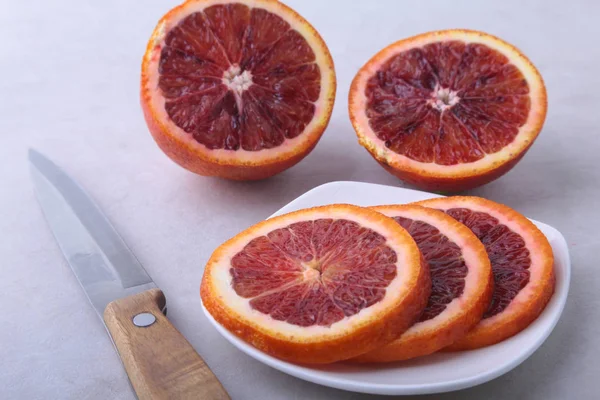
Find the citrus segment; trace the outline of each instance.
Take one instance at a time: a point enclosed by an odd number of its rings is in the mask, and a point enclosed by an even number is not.
[[[312,149],[320,137],[330,117],[335,89],[333,66],[328,50],[316,31],[299,15],[284,5],[272,0],[245,1],[191,0],[173,9],[161,19],[151,38],[143,61],[141,98],[145,116],[152,134],[161,148],[176,162],[197,173],[236,179],[260,179],[274,174],[296,163]]]
[[[371,229],[362,228],[356,223],[345,219],[334,220],[323,219],[307,222],[302,222],[272,231],[265,236],[253,240],[234,256],[231,263],[232,285],[237,294],[243,297],[251,297],[250,306],[276,319],[303,326],[318,325],[330,325],[346,316],[351,316],[381,300],[385,294],[385,289],[396,275],[395,263],[397,259],[395,252],[385,244],[385,238]],[[301,301],[303,307],[299,309],[295,306]],[[314,225],[320,226],[315,233]]]
[[[417,319],[425,307],[431,288],[428,267],[422,260],[414,239],[393,220],[372,210],[347,205],[333,205],[299,211],[270,219],[248,229],[222,245],[214,252],[205,269],[201,287],[202,302],[215,319],[233,333],[271,355],[295,362],[328,363],[357,356],[395,339]]]
[[[427,33],[396,42],[375,55],[357,74],[352,84],[349,97],[349,113],[360,142],[388,170],[406,181],[427,189],[454,191],[475,187],[498,177],[510,169],[531,145],[541,129],[546,113],[546,93],[542,79],[533,65],[511,45],[485,33],[461,30],[450,30]]]
[[[422,201],[417,204],[442,210],[471,229],[485,247],[491,263],[494,277],[494,290],[492,300],[481,321],[467,336],[451,345],[448,349],[457,350],[477,348],[496,343],[516,334],[528,326],[542,311],[551,297],[554,290],[554,277],[552,248],[541,231],[525,217],[510,208],[492,201],[475,197],[449,197]]]
[[[432,289],[427,305],[417,322],[396,340],[380,348],[357,357],[355,361],[366,362],[383,362],[404,360],[433,353],[461,338],[481,320],[483,314],[489,305],[493,289],[493,278],[490,263],[484,247],[474,234],[467,228],[442,212],[415,205],[391,205],[372,208],[392,218],[410,233],[417,244],[430,270]]]

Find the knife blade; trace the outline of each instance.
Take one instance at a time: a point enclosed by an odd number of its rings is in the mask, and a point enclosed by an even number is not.
[[[137,396],[141,399],[230,399],[221,384],[199,355],[163,314],[166,306],[166,299],[120,236],[99,208],[80,186],[55,164],[37,151],[30,149],[28,155],[31,175],[36,195],[53,234],[67,261],[92,305],[105,325],[113,340]]]

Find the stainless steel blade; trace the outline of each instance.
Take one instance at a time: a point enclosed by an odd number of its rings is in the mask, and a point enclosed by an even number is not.
[[[91,302],[101,318],[107,304],[114,300],[157,287],[139,262],[110,223],[97,206],[81,187],[57,166],[38,152],[30,149],[28,156],[30,162],[31,174],[37,197],[52,231],[65,257]]]

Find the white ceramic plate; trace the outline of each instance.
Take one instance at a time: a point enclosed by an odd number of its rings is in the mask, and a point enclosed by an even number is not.
[[[566,241],[558,230],[541,222],[533,221],[546,235],[552,246],[555,258],[556,282],[555,293],[540,317],[525,330],[513,337],[498,344],[482,349],[457,353],[438,354],[398,363],[379,365],[354,365],[338,363],[324,366],[297,365],[270,356],[239,339],[216,322],[204,308],[205,314],[220,333],[237,348],[252,357],[274,368],[298,378],[319,384],[345,390],[375,394],[398,395],[435,393],[457,390],[481,384],[504,374],[517,366],[532,354],[546,340],[558,321],[566,302],[570,279],[570,261]],[[309,207],[335,203],[348,203],[364,206],[397,203],[406,203],[439,196],[429,193],[401,188],[354,182],[333,182],[318,187],[306,193],[279,210],[273,216]]]

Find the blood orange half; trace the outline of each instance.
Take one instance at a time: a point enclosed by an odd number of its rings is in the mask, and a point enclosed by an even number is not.
[[[412,235],[429,267],[432,284],[432,289],[427,306],[417,322],[396,340],[382,347],[358,357],[354,360],[362,362],[383,362],[404,360],[433,353],[464,337],[480,320],[489,306],[493,290],[493,277],[489,259],[483,245],[469,229],[443,212],[415,205],[390,205],[373,207],[377,211],[393,218]]]
[[[494,291],[491,303],[482,320],[467,336],[451,345],[448,350],[461,350],[479,348],[497,343],[516,334],[524,329],[539,316],[553,294],[555,281],[552,248],[543,233],[529,220],[511,208],[482,198],[459,196],[426,200],[417,204],[442,210],[471,229],[484,245],[491,262],[494,279]]]
[[[303,210],[270,219],[253,226],[222,245],[214,252],[206,266],[201,286],[201,295],[204,306],[217,321],[233,333],[266,353],[292,362],[327,363],[347,359],[381,346],[397,338],[419,317],[427,302],[431,288],[428,268],[411,236],[392,219],[372,210],[349,205],[331,205]]]
[[[479,186],[499,177],[508,171],[520,160],[539,134],[545,119],[547,106],[545,86],[539,73],[532,63],[513,46],[495,37],[481,32],[462,30],[447,30],[422,34],[396,42],[378,53],[360,69],[353,81],[349,95],[349,114],[361,144],[391,173],[408,182],[425,189],[454,192]]]
[[[294,165],[310,152],[319,140],[329,120],[334,102],[336,82],[332,58],[324,42],[312,26],[298,14],[276,0],[189,0],[167,13],[159,22],[150,39],[143,59],[141,78],[141,103],[149,129],[160,148],[178,164],[196,173],[239,180],[267,178]]]

